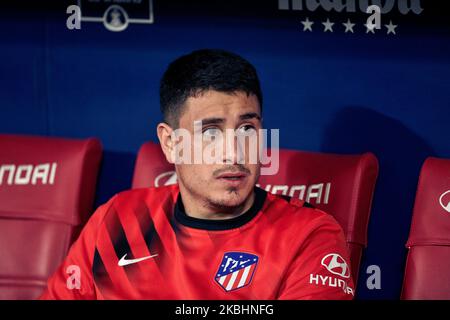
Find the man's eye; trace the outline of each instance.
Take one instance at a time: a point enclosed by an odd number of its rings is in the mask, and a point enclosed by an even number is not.
[[[217,128],[211,127],[213,128],[208,128],[203,131],[203,135],[212,136],[218,136],[220,134],[220,130],[221,129]]]
[[[238,130],[239,132],[244,133],[253,133],[251,132],[256,131],[255,127],[252,125],[243,125],[245,126],[241,126]]]

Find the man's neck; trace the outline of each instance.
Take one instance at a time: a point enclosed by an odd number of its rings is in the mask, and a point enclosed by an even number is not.
[[[222,220],[231,219],[239,216],[243,214],[249,210],[252,206],[254,202],[255,198],[255,193],[256,192],[252,191],[248,198],[245,200],[243,204],[235,207],[216,206],[210,202],[203,199],[195,199],[185,192],[180,187],[181,199],[182,199],[186,215],[194,218],[212,220]]]

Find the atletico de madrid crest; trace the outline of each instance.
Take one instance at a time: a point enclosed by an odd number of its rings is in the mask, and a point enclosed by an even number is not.
[[[251,254],[240,252],[229,252],[225,253],[215,277],[215,281],[227,292],[241,288],[250,284],[254,274],[258,261],[258,256]]]

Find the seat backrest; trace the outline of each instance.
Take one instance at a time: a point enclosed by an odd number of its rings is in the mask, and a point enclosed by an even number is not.
[[[47,278],[54,272],[65,256],[71,243],[77,235],[80,227],[88,218],[92,210],[97,176],[102,150],[100,143],[97,139],[76,140],[42,137],[7,135],[0,135],[0,251],[3,257],[0,266],[0,299],[36,299],[45,287]]]
[[[402,299],[450,299],[450,159],[430,158],[426,159],[421,169],[415,201],[409,237],[406,245],[408,252],[402,291]]]
[[[274,175],[261,176],[258,185],[269,192],[300,198],[333,215],[343,228],[350,253],[352,274],[356,283],[363,248],[367,245],[367,230],[373,194],[378,173],[378,162],[375,156],[370,153],[359,155],[341,155],[284,150],[279,150],[279,172]],[[153,186],[159,186],[176,183],[176,176],[173,166],[167,163],[159,145],[149,142],[143,145],[139,152],[136,164],[133,181],[133,188]]]

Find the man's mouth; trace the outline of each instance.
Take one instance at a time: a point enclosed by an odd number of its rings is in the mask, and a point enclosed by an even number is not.
[[[221,174],[216,178],[220,181],[230,186],[238,187],[236,186],[238,186],[247,178],[248,174],[241,172],[226,172]]]
[[[240,172],[230,172],[228,173],[224,173],[220,174],[217,178],[219,179],[223,179],[238,180],[246,177],[247,175],[247,174]]]

